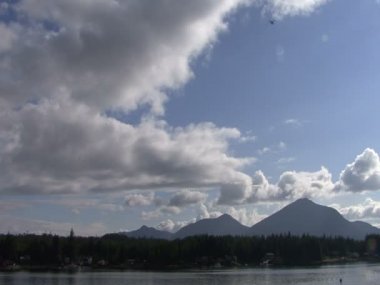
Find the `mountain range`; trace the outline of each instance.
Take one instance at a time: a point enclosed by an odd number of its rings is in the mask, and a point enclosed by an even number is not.
[[[217,218],[203,219],[184,227],[173,233],[158,230],[154,228],[143,226],[138,230],[120,233],[130,237],[143,238],[174,239],[197,235],[213,235],[220,236],[224,235],[243,236],[265,236],[273,234],[284,234],[299,235],[308,234],[314,236],[340,236],[359,240],[364,239],[367,234],[380,234],[380,229],[364,222],[358,221],[351,222],[347,220],[336,210],[330,207],[319,205],[306,198],[302,198],[286,206],[277,212],[259,222],[251,227],[244,226],[228,214],[225,214]]]

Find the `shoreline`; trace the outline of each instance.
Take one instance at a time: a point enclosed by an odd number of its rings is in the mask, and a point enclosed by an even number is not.
[[[16,265],[5,268],[0,268],[1,273],[33,272],[46,273],[69,273],[73,274],[83,272],[123,272],[127,271],[132,272],[172,272],[195,271],[209,271],[243,269],[285,269],[321,267],[329,266],[333,265],[356,264],[364,263],[369,264],[380,264],[380,259],[368,259],[350,260],[339,258],[335,258],[333,259],[328,259],[317,263],[309,264],[299,264],[291,265],[287,264],[263,265],[245,265],[223,266],[178,266],[175,265],[163,267],[153,266],[130,267],[121,265],[98,267],[82,266],[78,265],[60,266],[26,266]]]

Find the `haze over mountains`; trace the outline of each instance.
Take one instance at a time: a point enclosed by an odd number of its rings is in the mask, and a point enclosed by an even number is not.
[[[207,234],[208,235],[229,235],[238,236],[247,235],[247,236],[279,234],[285,234],[298,235],[307,234],[315,236],[339,236],[357,239],[364,239],[367,234],[375,233],[380,235],[380,229],[373,226],[367,223],[359,221],[351,222],[347,220],[336,210],[330,207],[319,205],[306,198],[302,198],[292,203],[270,216],[264,219],[251,227],[244,226],[230,216],[226,214],[214,219],[204,219],[188,225],[182,228],[175,233],[171,233],[144,226],[137,230],[129,232],[121,233],[131,237],[170,239],[183,238],[190,236]]]

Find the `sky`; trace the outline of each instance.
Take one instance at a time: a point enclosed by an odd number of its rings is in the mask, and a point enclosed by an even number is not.
[[[0,9],[0,233],[49,233],[68,235],[72,227],[77,235],[85,236],[138,229],[142,224],[173,232],[191,222],[227,213],[249,227],[296,199],[307,197],[318,203],[334,207],[349,220],[362,220],[380,227],[380,135],[378,129],[380,98],[380,2],[375,0],[159,0],[155,1],[135,0],[56,0],[1,0]]]

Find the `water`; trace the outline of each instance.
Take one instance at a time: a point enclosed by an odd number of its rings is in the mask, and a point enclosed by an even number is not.
[[[126,284],[147,285],[207,285],[255,285],[286,284],[291,285],[295,284],[299,285],[334,284],[340,285],[339,279],[342,278],[342,285],[353,285],[380,284],[380,265],[356,264],[352,265],[347,265],[327,266],[315,268],[293,269],[252,269],[208,271],[174,272],[81,272],[72,274],[66,273],[31,273],[27,272],[7,273],[0,273],[0,285],[122,285]]]

